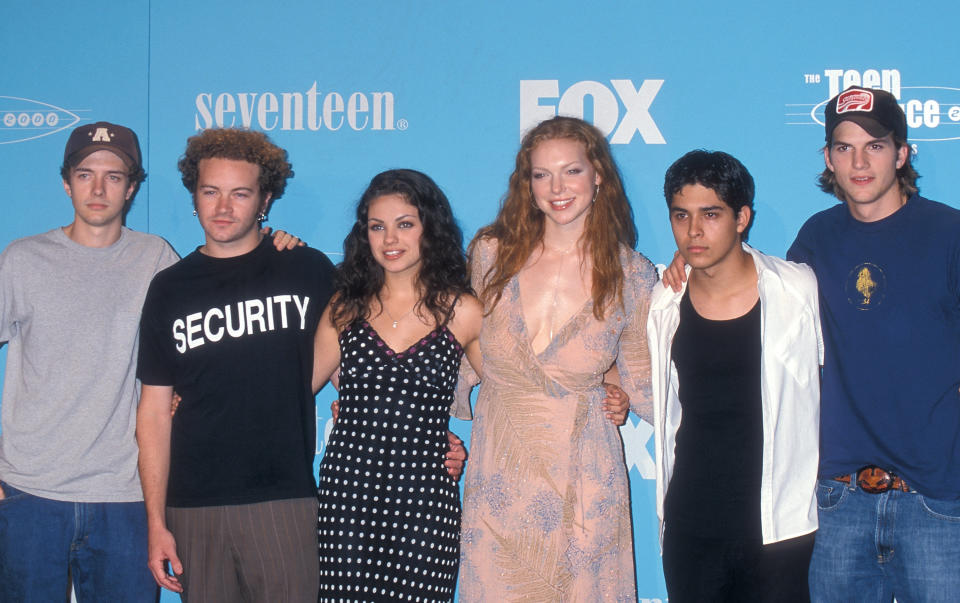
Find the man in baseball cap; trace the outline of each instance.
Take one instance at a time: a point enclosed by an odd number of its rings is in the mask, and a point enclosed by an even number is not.
[[[64,153],[64,164],[78,163],[97,150],[106,149],[118,155],[129,168],[141,168],[141,157],[138,139],[135,133],[126,127],[101,121],[96,123],[78,127],[70,135]]]
[[[907,128],[905,115],[893,95],[883,90],[868,89],[852,86],[829,101],[825,111],[825,125],[828,143],[832,138],[833,132],[841,122],[850,121],[858,125],[875,137],[882,138],[888,134],[893,134],[895,140],[907,141]]]
[[[817,276],[825,354],[821,383],[820,451],[817,492],[819,526],[809,573],[810,597],[815,601],[956,601],[960,581],[960,393],[960,210],[920,197],[912,164],[905,116],[895,97],[885,90],[850,87],[829,101],[825,110],[825,168],[819,178],[820,188],[842,202],[809,218],[786,254],[789,260],[808,264]],[[676,289],[683,278],[683,261],[676,258],[663,279]]]
[[[160,238],[123,227],[123,216],[145,176],[137,137],[131,129],[113,123],[99,122],[76,127],[67,141],[61,173],[64,189],[74,205],[74,219],[66,226],[12,242],[0,256],[0,341],[8,344],[0,438],[0,601],[63,601],[70,575],[79,601],[156,601],[157,587],[147,567],[147,526],[137,468],[138,451],[134,433],[138,394],[135,376],[138,325],[142,305],[152,276],[178,259],[173,249]]]
[[[906,118],[895,97],[884,90],[850,87],[831,100],[825,110],[826,142],[820,187],[843,202],[811,217],[802,227],[786,258],[811,265],[818,280],[826,354],[822,377],[819,479],[818,488],[819,526],[809,576],[812,599],[820,601],[888,600],[913,601],[953,601],[960,590],[960,396],[960,211],[919,196],[907,138]]]

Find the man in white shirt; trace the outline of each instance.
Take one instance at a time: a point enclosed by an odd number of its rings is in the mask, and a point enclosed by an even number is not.
[[[666,173],[664,191],[679,252],[691,269],[686,287],[679,292],[657,287],[651,302],[648,331],[652,361],[657,477],[657,511],[661,521],[664,572],[670,602],[739,600],[808,601],[807,573],[817,522],[815,494],[818,444],[819,372],[822,356],[816,281],[810,268],[761,254],[744,243],[753,219],[754,181],[741,162],[723,152],[692,151],[675,162]]]

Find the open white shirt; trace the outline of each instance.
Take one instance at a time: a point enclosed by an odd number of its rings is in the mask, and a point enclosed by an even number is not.
[[[761,384],[763,439],[761,486],[761,522],[763,543],[768,544],[810,533],[817,528],[816,486],[818,462],[820,367],[823,362],[823,342],[821,334],[816,277],[808,266],[765,255],[743,243],[743,249],[752,255],[758,275],[758,286],[761,305]],[[679,306],[683,294],[658,285],[653,293],[647,328],[651,360],[654,417],[657,509],[662,543],[664,500],[674,467],[676,433],[681,421],[677,371],[671,357],[672,341],[680,321]]]

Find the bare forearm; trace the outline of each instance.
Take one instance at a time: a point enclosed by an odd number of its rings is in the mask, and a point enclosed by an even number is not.
[[[148,521],[150,525],[165,526],[165,507],[170,458],[170,439],[172,419],[169,410],[172,399],[172,388],[157,388],[153,386],[144,386],[137,418],[137,438],[139,449],[139,469]],[[153,390],[169,390],[171,393]]]
[[[314,341],[314,358],[312,380],[312,389],[315,394],[322,388],[337,370],[340,360],[339,333],[332,323],[330,305],[325,310],[316,331]],[[334,382],[334,387],[338,388],[338,383]]]

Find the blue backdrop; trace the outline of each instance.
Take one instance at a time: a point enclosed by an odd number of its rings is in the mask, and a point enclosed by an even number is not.
[[[806,217],[836,201],[814,187],[822,166],[823,104],[850,83],[882,87],[896,94],[907,112],[924,195],[957,206],[959,194],[946,182],[960,160],[960,74],[952,64],[960,52],[956,2],[935,0],[905,11],[903,3],[762,3],[507,1],[286,2],[105,0],[96,4],[38,0],[31,3],[6,3],[0,25],[0,171],[6,184],[0,243],[69,223],[73,214],[57,173],[70,127],[103,119],[129,125],[139,133],[149,175],[128,216],[128,226],[164,236],[184,255],[203,240],[175,166],[188,137],[200,128],[223,125],[265,130],[289,152],[297,176],[271,212],[269,225],[290,230],[336,259],[351,220],[351,207],[373,174],[391,167],[410,167],[429,173],[447,192],[467,237],[493,218],[507,184],[522,129],[558,112],[583,116],[608,133],[634,208],[641,250],[657,263],[669,260],[674,248],[661,191],[663,172],[672,161],[691,148],[722,149],[739,157],[752,172],[757,182],[756,220],[750,242],[766,252],[782,255]],[[639,599],[665,600],[656,535],[650,426],[632,416],[623,432],[631,478]],[[318,395],[318,454],[322,453],[332,389]],[[454,421],[453,429],[468,440],[470,424]]]

